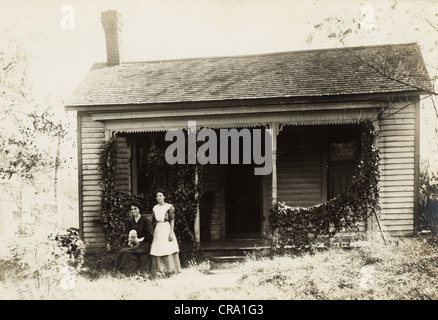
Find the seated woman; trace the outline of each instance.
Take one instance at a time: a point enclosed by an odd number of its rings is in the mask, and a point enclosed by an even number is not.
[[[128,233],[135,229],[137,236],[136,245],[121,249],[118,251],[116,263],[116,269],[125,274],[133,273],[134,271],[149,272],[151,265],[151,260],[149,255],[153,236],[153,230],[151,221],[144,215],[140,215],[141,205],[137,202],[132,202],[130,205],[130,210],[131,216],[128,227]],[[128,240],[128,244],[131,245],[131,241]]]

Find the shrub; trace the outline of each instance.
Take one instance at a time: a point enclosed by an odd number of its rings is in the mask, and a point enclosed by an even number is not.
[[[84,261],[85,249],[85,245],[80,238],[79,233],[79,229],[73,227],[68,229],[64,232],[60,232],[55,236],[55,240],[58,241],[61,247],[66,248],[66,252],[69,256],[70,260],[70,265],[76,269],[80,269]]]
[[[84,245],[82,241],[79,237],[78,229],[74,228],[56,231],[47,230],[54,227],[41,222],[27,226],[22,226],[14,237],[6,238],[0,251],[0,281],[7,282],[24,283],[29,289],[22,292],[21,298],[25,299],[29,298],[34,299],[49,299],[66,293],[74,284],[76,271],[80,268],[83,262],[84,254]]]
[[[17,281],[28,280],[33,291],[32,296],[38,299],[50,298],[61,289],[66,289],[66,286],[70,286],[74,280],[75,269],[81,266],[81,241],[76,240],[75,229],[70,229],[67,231],[51,232],[47,230],[48,226],[43,224],[39,225],[33,225],[32,228],[21,228],[19,232],[14,237],[5,240],[0,257],[3,267],[2,276],[4,281]]]
[[[431,231],[435,234],[438,234],[438,172],[430,171],[427,166],[420,171],[420,179],[419,202],[419,231]]]
[[[25,269],[25,267],[20,263],[19,259],[15,258],[10,259],[5,257],[1,257],[3,258],[0,258],[0,282],[3,282],[7,280],[14,280],[24,273]]]

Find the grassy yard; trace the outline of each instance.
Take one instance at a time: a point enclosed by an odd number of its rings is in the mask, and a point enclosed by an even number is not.
[[[50,287],[37,284],[35,279],[20,279],[15,275],[0,277],[0,299],[91,299],[108,300],[133,299],[176,299],[187,300],[210,299],[243,299],[256,300],[278,299],[285,300],[308,299],[312,300],[317,299],[327,300],[338,299],[347,300],[356,299],[367,300],[376,299],[391,300],[438,299],[438,246],[436,237],[415,237],[389,240],[387,244],[365,242],[353,244],[349,249],[331,248],[311,255],[307,254],[298,257],[286,256],[278,256],[273,258],[249,256],[247,260],[235,266],[236,286],[225,288],[216,288],[211,281],[211,275],[207,274],[210,264],[206,262],[192,263],[180,274],[169,278],[153,279],[137,276],[126,277],[112,272],[83,272],[75,276],[75,282],[68,288],[61,289],[59,285]]]

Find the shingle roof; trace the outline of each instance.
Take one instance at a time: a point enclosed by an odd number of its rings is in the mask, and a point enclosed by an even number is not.
[[[333,96],[411,91],[423,88],[430,90],[431,86],[418,44],[406,44],[328,49],[239,56],[200,58],[174,60],[124,63],[116,66],[108,66],[104,63],[95,64],[64,105],[68,106],[91,106],[102,105],[216,101],[241,99]]]

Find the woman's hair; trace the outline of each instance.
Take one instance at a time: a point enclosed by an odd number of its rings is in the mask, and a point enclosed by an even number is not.
[[[167,195],[166,191],[164,189],[160,188],[158,188],[155,192],[155,197],[158,193],[162,193],[165,198]]]
[[[141,210],[142,212],[143,207],[141,203],[138,201],[134,200],[130,202],[129,203],[129,207],[128,207],[130,210],[131,206],[134,206],[138,208],[140,212]]]

